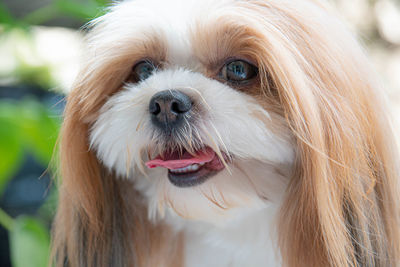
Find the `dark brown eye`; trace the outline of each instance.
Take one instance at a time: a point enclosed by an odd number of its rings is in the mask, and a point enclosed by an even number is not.
[[[235,60],[225,64],[221,70],[220,74],[219,74],[221,78],[227,81],[235,83],[239,83],[247,81],[253,78],[257,75],[258,71],[257,67],[245,61],[241,60]]]
[[[145,60],[147,61],[142,61],[138,63],[133,67],[131,76],[130,80],[137,82],[145,80],[150,77],[156,68],[154,64],[150,61]]]

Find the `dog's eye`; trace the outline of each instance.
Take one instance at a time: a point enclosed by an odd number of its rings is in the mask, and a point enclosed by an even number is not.
[[[152,62],[148,61],[141,61],[133,67],[131,76],[130,80],[132,80],[136,82],[142,81],[148,78],[152,74],[155,69],[155,65]]]
[[[223,79],[230,82],[238,83],[250,80],[256,76],[258,71],[257,67],[256,67],[249,63],[242,60],[234,60],[236,61],[231,61],[231,62],[224,65],[219,75]]]

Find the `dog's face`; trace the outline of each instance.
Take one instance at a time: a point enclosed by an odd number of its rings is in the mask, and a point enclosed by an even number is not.
[[[276,202],[282,197],[293,168],[295,149],[293,138],[280,103],[279,93],[270,74],[270,66],[263,56],[267,48],[265,32],[258,29],[257,16],[258,1],[169,1],[137,0],[123,3],[102,19],[107,22],[98,26],[103,34],[97,36],[94,51],[98,50],[100,60],[96,62],[101,68],[101,53],[112,55],[120,61],[109,68],[114,68],[115,76],[124,77],[123,83],[117,91],[108,98],[99,110],[90,130],[90,142],[100,161],[122,178],[135,179],[136,187],[147,197],[151,215],[162,214],[166,208],[185,218],[216,222],[234,216],[244,210],[261,208],[271,202]]]

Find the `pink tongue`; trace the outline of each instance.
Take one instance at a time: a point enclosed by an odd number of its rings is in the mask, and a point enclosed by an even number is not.
[[[151,168],[162,167],[170,169],[176,169],[183,168],[192,164],[199,163],[205,163],[209,162],[213,160],[215,156],[215,152],[211,148],[207,148],[204,150],[199,152],[194,158],[190,153],[186,152],[181,156],[179,156],[178,152],[174,152],[164,156],[163,160],[160,155],[154,159],[146,162],[146,167]]]

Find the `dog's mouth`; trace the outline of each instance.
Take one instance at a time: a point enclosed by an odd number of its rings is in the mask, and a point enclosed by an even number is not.
[[[152,160],[146,162],[146,166],[150,168],[162,167],[168,169],[168,177],[170,182],[176,186],[181,187],[188,187],[198,185],[206,181],[207,179],[216,174],[225,168],[223,163],[214,150],[209,147],[207,147],[202,150],[196,151],[194,155],[185,150],[183,151],[172,151],[158,156]]]

